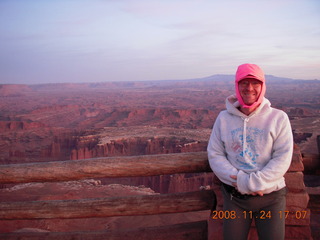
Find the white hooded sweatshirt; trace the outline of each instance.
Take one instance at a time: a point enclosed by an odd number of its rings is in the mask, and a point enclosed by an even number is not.
[[[240,106],[236,96],[229,96],[226,101],[226,106],[227,110],[222,111],[217,118],[213,127],[208,146],[208,157],[211,168],[216,176],[224,183],[232,186],[233,181],[237,183],[238,191],[243,194],[248,194],[260,191],[265,194],[279,190],[285,186],[284,175],[290,166],[293,150],[293,139],[291,127],[288,116],[285,112],[271,107],[270,101],[263,97],[262,102],[257,109],[248,116],[241,112],[238,108]],[[236,175],[238,180],[233,180],[229,175]]]

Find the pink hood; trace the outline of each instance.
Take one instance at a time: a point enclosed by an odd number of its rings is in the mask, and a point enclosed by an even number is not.
[[[245,108],[249,108],[257,106],[261,103],[264,97],[266,91],[265,78],[263,70],[258,66],[254,64],[250,64],[246,63],[239,66],[236,73],[235,82],[236,95],[239,102],[241,106]],[[246,78],[253,78],[258,80],[262,82],[262,87],[261,92],[257,100],[257,101],[250,105],[247,105],[244,103],[239,91],[238,82]]]

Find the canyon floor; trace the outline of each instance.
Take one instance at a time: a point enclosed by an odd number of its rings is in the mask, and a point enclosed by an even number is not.
[[[7,164],[70,160],[110,156],[120,156],[205,151],[215,118],[224,107],[225,98],[233,93],[233,76],[223,75],[215,75],[207,78],[173,81],[121,82],[64,84],[18,85],[0,85],[0,164]],[[283,79],[272,76],[267,76],[268,81],[266,97],[271,101],[272,106],[284,110],[289,116],[293,130],[295,142],[303,155],[315,160],[305,163],[306,184],[310,193],[310,205],[313,209],[312,222],[315,230],[320,224],[317,219],[320,207],[318,203],[320,180],[318,139],[320,134],[320,81],[311,81]],[[169,179],[165,176],[157,179],[101,179],[98,185],[94,179],[86,182],[60,183],[42,183],[17,186],[11,185],[1,185],[0,201],[12,201],[37,199],[70,198],[89,196],[128,194],[155,194],[179,191],[188,191],[198,189],[202,186],[212,184],[212,176],[186,175],[181,174]],[[0,232],[13,231],[23,228],[37,228],[51,231],[56,230],[71,231],[83,225],[93,228],[113,229],[138,226],[143,222],[169,223],[168,217],[155,216],[152,221],[139,217],[134,220],[130,218],[111,218],[107,220],[96,219],[90,225],[86,219],[71,221],[67,224],[60,222],[49,222],[21,221],[13,226],[8,222],[1,224]],[[207,218],[207,211],[193,214],[184,214],[174,217],[170,223],[177,223],[189,219],[198,220]]]

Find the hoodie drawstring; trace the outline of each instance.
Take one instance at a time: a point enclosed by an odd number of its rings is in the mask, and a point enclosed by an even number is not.
[[[247,130],[246,132],[247,128],[247,121],[248,123],[250,118],[243,118],[242,116],[242,118],[244,122],[243,137],[243,150],[242,148],[244,155],[244,159],[246,158],[245,155],[246,156],[245,152],[247,148],[247,143],[246,138],[247,138],[246,134],[247,136]]]

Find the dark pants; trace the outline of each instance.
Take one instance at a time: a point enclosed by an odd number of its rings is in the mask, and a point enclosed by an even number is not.
[[[254,219],[258,234],[259,239],[278,240],[284,239],[285,231],[285,219],[279,212],[285,211],[286,205],[286,188],[262,196],[254,196],[248,195],[236,197],[222,185],[222,190],[224,198],[223,210],[226,214],[224,215],[229,217],[223,219],[223,235],[225,240],[230,240],[234,239],[239,240],[246,240],[251,226],[252,219]]]

